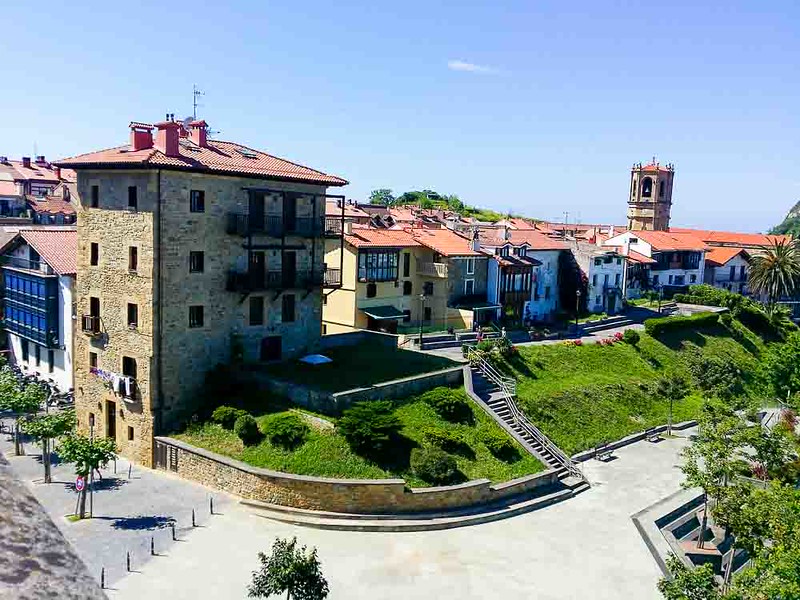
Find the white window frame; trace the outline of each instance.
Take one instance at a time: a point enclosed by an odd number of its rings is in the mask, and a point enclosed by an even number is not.
[[[475,258],[467,258],[466,261],[466,272],[469,276],[475,273]]]
[[[464,295],[466,296],[475,294],[474,289],[474,279],[465,279],[464,284]],[[472,289],[471,293],[467,291],[468,285],[470,282],[472,285]]]

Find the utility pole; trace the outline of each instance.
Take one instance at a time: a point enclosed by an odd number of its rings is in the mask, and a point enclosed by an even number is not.
[[[198,98],[205,95],[205,93],[198,89],[196,84],[193,84],[193,119],[197,120],[197,108],[199,105]]]

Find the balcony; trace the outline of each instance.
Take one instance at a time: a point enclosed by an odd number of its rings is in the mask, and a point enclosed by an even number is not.
[[[0,260],[2,266],[17,269],[32,271],[34,271],[38,274],[47,276],[56,275],[56,272],[46,263],[41,260],[31,260],[14,256],[3,256]]]
[[[342,221],[341,217],[325,217],[325,235],[328,237],[339,237],[342,233]]]
[[[444,263],[426,262],[417,262],[417,275],[429,277],[444,278],[448,278],[448,265]]]
[[[83,333],[94,336],[100,334],[101,330],[101,321],[99,316],[91,315],[83,315],[81,318],[81,329]]]
[[[321,286],[325,277],[322,271],[313,272],[309,270],[291,273],[278,270],[272,270],[263,272],[255,271],[237,271],[233,270],[228,272],[226,290],[244,293],[269,290],[306,289]]]
[[[305,237],[318,237],[322,235],[325,226],[324,219],[320,217],[315,218],[309,217],[296,217],[287,219],[280,215],[265,215],[259,218],[255,218],[247,213],[228,213],[228,220],[226,226],[226,230],[228,234],[243,236],[252,235],[265,235],[271,237],[296,236]]]
[[[331,269],[329,268],[325,270],[324,277],[324,283],[323,281],[325,287],[341,287],[342,283],[341,278],[341,271],[338,269]]]

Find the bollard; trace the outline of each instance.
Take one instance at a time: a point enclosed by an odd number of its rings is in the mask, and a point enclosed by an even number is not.
[[[105,571],[104,567],[102,568],[101,569],[101,574],[100,585],[101,589],[104,589],[105,587]]]
[[[114,474],[118,473],[117,472],[117,463],[116,458],[113,459],[114,467]]]
[[[131,567],[130,552],[126,552],[126,568],[129,573],[131,571]]]
[[[132,466],[133,465],[129,464],[128,477],[128,479],[131,479],[131,472]]]
[[[192,510],[192,527],[196,527],[195,516],[195,512],[193,508]]]
[[[151,556],[155,556],[154,543],[154,537],[151,536],[151,541],[150,548]]]
[[[171,523],[172,536],[172,540],[175,541],[176,541],[176,535],[175,524],[173,523]]]
[[[214,513],[213,500],[213,496],[210,496],[209,500],[210,502],[210,514],[213,515]]]

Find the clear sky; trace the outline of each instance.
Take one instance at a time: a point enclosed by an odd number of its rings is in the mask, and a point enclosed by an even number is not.
[[[223,139],[233,140],[348,178],[347,195],[363,201],[378,186],[400,191],[427,188],[458,195],[467,203],[549,219],[563,218],[564,210],[575,220],[624,223],[630,165],[653,157],[677,165],[672,221],[676,225],[759,232],[778,222],[800,195],[800,4],[795,0],[640,2],[636,1],[362,2],[339,1],[123,2],[73,0],[59,8],[27,2],[7,3],[2,12],[0,87],[0,155],[32,155],[34,145],[50,159],[126,143],[129,120],[154,121],[173,111],[178,119],[190,114],[193,82],[207,92],[199,113]]]

